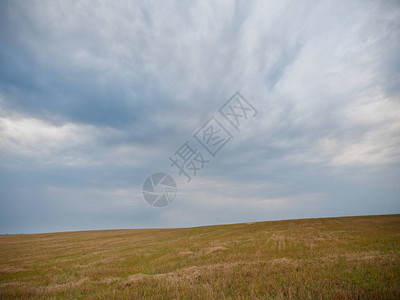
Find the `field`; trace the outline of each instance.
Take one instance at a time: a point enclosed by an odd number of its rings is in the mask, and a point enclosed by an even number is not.
[[[22,235],[0,235],[0,298],[87,299],[132,299],[137,298],[170,299],[182,298],[189,299],[239,298],[280,299],[400,299],[400,215],[374,216],[294,220],[237,224],[178,229],[114,230]]]

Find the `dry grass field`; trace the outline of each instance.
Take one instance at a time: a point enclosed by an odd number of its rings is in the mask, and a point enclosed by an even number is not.
[[[400,215],[293,220],[213,226],[179,229],[119,230],[0,236],[0,298],[85,299],[130,299],[141,298],[164,299],[230,299],[400,299]]]

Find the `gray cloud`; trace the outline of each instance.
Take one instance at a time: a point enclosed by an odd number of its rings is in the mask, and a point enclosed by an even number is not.
[[[400,8],[396,1],[354,1],[297,2],[291,1],[197,1],[184,3],[175,1],[125,2],[111,3],[103,1],[86,2],[62,1],[45,2],[2,1],[0,8],[0,232],[32,232],[108,228],[182,226],[269,219],[400,212],[399,188],[393,181],[399,176],[400,146],[399,60]],[[235,137],[189,185],[169,165],[169,157],[237,90],[253,103],[260,114],[239,133],[230,128]],[[171,206],[162,210],[149,207],[141,197],[140,188],[146,176],[161,169],[170,173],[179,181],[179,196]]]

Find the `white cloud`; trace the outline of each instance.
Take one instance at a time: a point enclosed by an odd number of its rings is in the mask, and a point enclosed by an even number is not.
[[[179,184],[183,203],[177,200],[172,210],[157,214],[165,224],[201,223],[208,213],[210,222],[216,220],[218,211],[227,223],[242,213],[251,217],[275,216],[267,212],[304,211],[319,208],[334,192],[326,182],[325,174],[344,174],[335,180],[345,180],[347,174],[357,177],[352,167],[368,171],[369,192],[378,185],[375,169],[392,170],[400,160],[400,147],[398,43],[400,6],[395,2],[357,1],[258,1],[194,1],[185,3],[176,1],[120,1],[76,2],[72,1],[32,2],[8,2],[2,5],[0,35],[2,41],[0,67],[7,71],[0,73],[0,166],[16,172],[15,180],[27,185],[30,179],[18,179],[18,170],[43,171],[43,181],[52,181],[44,173],[67,169],[113,169],[114,175],[121,177],[111,184],[98,174],[93,175],[94,184],[85,188],[46,185],[45,197],[106,199],[119,198],[123,208],[132,192],[127,186],[132,185],[139,188],[148,173],[158,171],[174,150],[186,141],[238,89],[259,111],[258,117],[228,145],[224,154],[218,157],[188,186]],[[353,190],[344,196],[365,196],[359,191]]]
[[[90,125],[78,124],[69,122],[61,125],[56,125],[44,120],[21,116],[17,117],[8,117],[2,116],[0,119],[0,154],[4,157],[3,164],[10,158],[10,163],[22,166],[28,161],[37,163],[40,165],[49,165],[71,167],[105,166],[110,165],[114,167],[119,166],[129,166],[134,168],[141,166],[152,157],[158,154],[162,151],[161,147],[149,149],[144,145],[129,143],[125,143],[105,144],[105,139],[111,140],[124,135],[124,133],[107,127],[95,127]]]

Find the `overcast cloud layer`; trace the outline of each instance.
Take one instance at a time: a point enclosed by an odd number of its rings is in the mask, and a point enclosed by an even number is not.
[[[400,213],[400,5],[398,1],[327,1],[95,1],[0,1],[0,233],[37,232],[116,228],[173,227],[293,218]],[[258,109],[258,115],[239,133],[232,130],[235,138],[188,184],[169,164],[169,158],[237,90]],[[143,200],[141,190],[144,179],[155,171],[165,171],[174,176],[179,186],[177,198],[169,207],[153,208]]]

